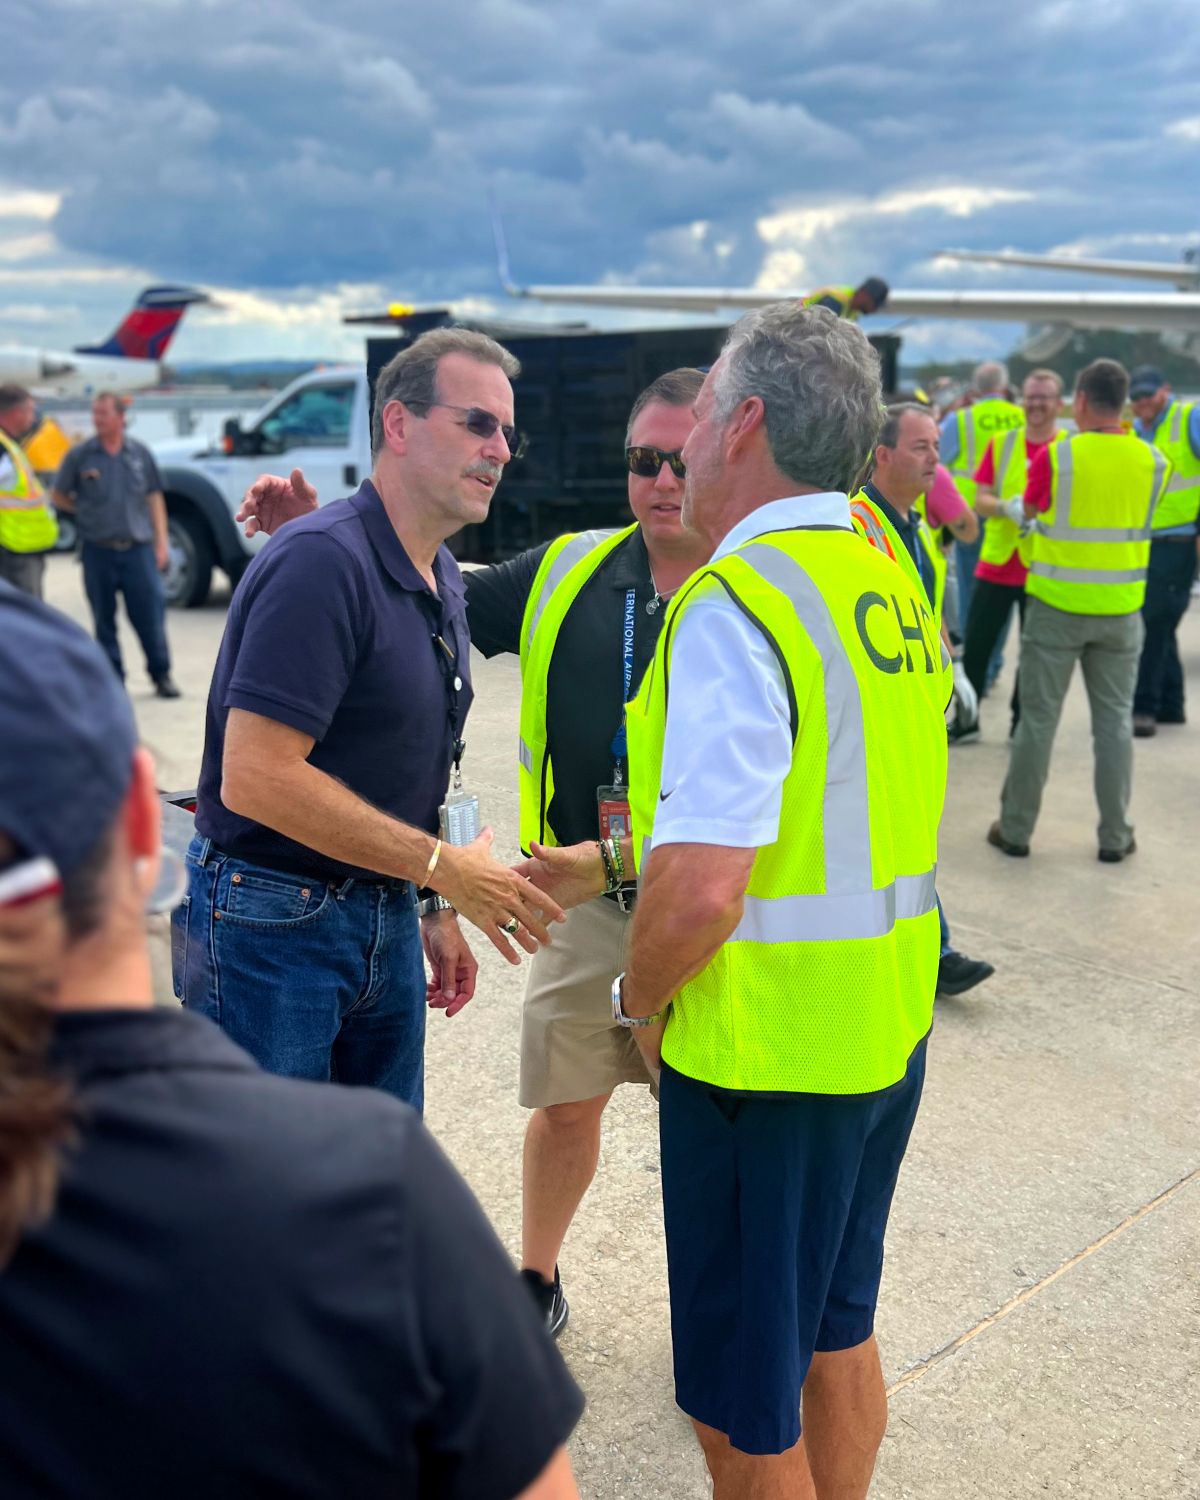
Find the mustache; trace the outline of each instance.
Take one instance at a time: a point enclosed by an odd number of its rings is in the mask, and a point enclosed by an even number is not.
[[[496,484],[500,481],[503,471],[503,465],[496,461],[480,460],[469,467],[464,473],[464,477],[482,477],[490,479]]]

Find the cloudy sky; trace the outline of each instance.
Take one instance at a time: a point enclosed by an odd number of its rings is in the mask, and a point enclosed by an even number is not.
[[[0,340],[60,347],[107,334],[138,288],[151,281],[189,281],[211,289],[222,306],[190,315],[172,353],[180,359],[359,353],[362,333],[340,327],[341,313],[391,300],[499,299],[487,199],[494,192],[503,212],[517,280],[748,283],[799,288],[880,273],[899,286],[1064,286],[1033,273],[939,266],[932,253],[947,244],[1172,259],[1200,237],[1200,37],[1196,0],[1059,0],[951,7],[931,0],[745,1],[701,7],[672,0],[465,0],[311,3],[306,0],[8,0],[0,91]],[[938,324],[907,331],[909,354],[971,355],[1011,347],[1015,329]]]

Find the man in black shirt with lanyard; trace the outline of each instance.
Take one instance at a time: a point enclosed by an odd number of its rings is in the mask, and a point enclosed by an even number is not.
[[[706,545],[680,525],[683,479],[679,453],[695,421],[691,408],[703,382],[703,371],[675,370],[654,381],[635,402],[626,436],[629,500],[637,524],[621,533],[599,532],[558,539],[503,563],[464,574],[471,641],[486,656],[509,652],[521,654],[523,686],[522,739],[539,745],[522,772],[522,839],[564,845],[599,838],[602,808],[610,820],[621,815],[623,701],[634,693],[654,651],[667,599],[708,556]],[[602,1113],[614,1088],[621,1082],[651,1082],[635,1043],[611,1018],[611,979],[622,968],[631,901],[604,896],[572,910],[552,945],[533,960],[523,1013],[520,1100],[534,1110],[525,1139],[522,1266],[553,1333],[560,1334],[568,1315],[555,1264],[564,1236],[597,1168]],[[251,489],[238,518],[254,517],[248,529],[271,530],[315,505],[316,493],[295,474],[290,481],[266,476]]]

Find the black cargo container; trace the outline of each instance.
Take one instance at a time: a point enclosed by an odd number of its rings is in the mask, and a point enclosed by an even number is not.
[[[634,398],[657,376],[679,366],[708,366],[716,359],[728,325],[610,332],[560,325],[514,327],[500,322],[458,320],[498,338],[521,361],[522,373],[515,384],[516,424],[530,439],[525,457],[509,465],[485,524],[462,531],[451,543],[457,555],[469,560],[487,561],[508,556],[567,531],[626,524],[629,520],[623,452],[626,424]],[[446,311],[411,314],[398,321],[399,335],[368,339],[368,372],[373,395],[376,374],[404,344],[428,328],[454,322]],[[884,335],[871,337],[883,360],[885,390],[895,390],[899,337]]]

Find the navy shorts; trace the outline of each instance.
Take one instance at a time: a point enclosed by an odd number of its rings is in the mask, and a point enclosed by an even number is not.
[[[734,1448],[753,1454],[783,1453],[799,1441],[801,1391],[813,1353],[853,1348],[871,1336],[883,1261],[884,1239],[891,1202],[923,1087],[926,1043],[922,1040],[910,1057],[905,1077],[888,1091],[862,1096],[804,1095],[756,1098],[715,1090],[664,1067],[661,1078],[660,1133],[676,1400],[690,1417],[727,1435]]]

